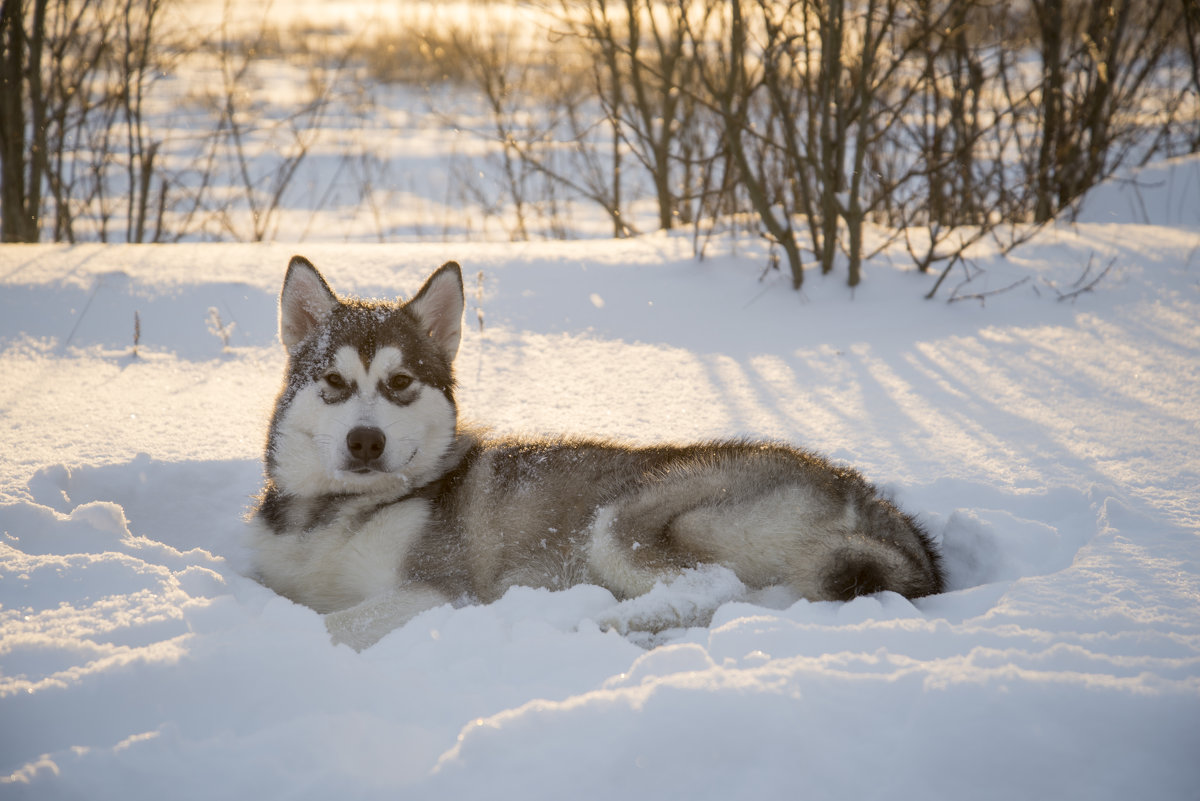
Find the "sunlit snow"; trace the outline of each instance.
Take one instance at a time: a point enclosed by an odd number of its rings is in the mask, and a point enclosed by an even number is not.
[[[933,278],[915,274],[900,251],[873,258],[852,297],[841,276],[811,276],[798,294],[775,272],[759,280],[767,254],[757,240],[715,241],[705,262],[694,261],[687,236],[541,244],[6,246],[0,252],[0,798],[831,798],[1195,798],[1200,781],[1200,228],[1195,215],[1129,216],[1125,182],[1097,189],[1081,223],[1051,225],[1007,257],[981,251],[972,293],[1018,286],[971,302],[923,301]],[[912,603],[889,594],[832,605],[755,595],[725,601],[708,628],[673,631],[650,642],[600,628],[616,601],[605,589],[583,586],[560,592],[515,588],[493,605],[433,608],[361,654],[331,644],[321,619],[245,577],[241,518],[258,488],[264,425],[283,370],[274,309],[286,262],[298,248],[341,290],[374,297],[410,293],[444,259],[460,260],[468,278],[468,312],[458,370],[462,414],[505,431],[594,433],[644,441],[742,435],[786,438],[859,468],[925,523],[944,550],[951,592]],[[1114,265],[1092,291],[1058,301],[1089,263]],[[1144,187],[1179,187],[1197,173],[1188,159]],[[683,587],[661,589],[644,603],[692,603]],[[1150,198],[1139,209],[1178,209]]]

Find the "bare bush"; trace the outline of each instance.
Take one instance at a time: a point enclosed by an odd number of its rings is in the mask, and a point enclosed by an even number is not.
[[[802,285],[806,269],[842,270],[853,287],[873,249],[901,239],[919,271],[942,267],[930,297],[976,242],[989,237],[1011,248],[1122,166],[1200,149],[1200,17],[1192,0],[1034,0],[1028,5],[979,0],[557,0],[534,7],[484,3],[488,23],[438,20],[435,7],[349,37],[305,23],[271,24],[269,2],[249,27],[190,37],[188,52],[170,44],[159,23],[166,0],[2,0],[0,11],[0,166],[4,241],[77,240],[171,241],[187,236],[260,240],[275,237],[297,177],[332,109],[368,120],[378,113],[360,81],[390,81],[479,93],[482,113],[444,119],[490,141],[491,156],[462,170],[458,196],[517,239],[578,233],[568,216],[578,203],[603,210],[613,236],[691,225],[699,255],[702,237],[747,226],[770,242],[770,263],[786,262],[794,288]],[[191,95],[185,147],[150,121],[152,88],[182,60],[213,70],[205,91]],[[321,207],[342,170],[356,174],[358,205],[372,215],[381,240],[387,227],[375,193],[389,166],[363,139],[360,154],[343,153],[323,195],[313,179],[308,189]],[[295,98],[269,98],[255,88],[263,58],[286,59],[307,76]]]
[[[147,88],[159,73],[165,55],[158,47],[157,23],[163,0],[75,3],[64,0],[4,0],[0,18],[3,35],[3,115],[0,119],[0,136],[4,190],[0,204],[4,241],[38,241],[48,218],[54,240],[76,241],[81,223],[94,237],[106,242],[112,234],[109,223],[114,216],[123,216],[125,241],[142,241],[159,236],[167,186],[157,170],[156,156],[161,144],[148,127],[142,110]],[[116,203],[125,205],[124,215],[117,215]]]
[[[241,241],[262,241],[269,238],[278,222],[284,196],[317,136],[322,118],[328,110],[336,74],[341,64],[310,69],[303,99],[281,116],[273,119],[248,103],[255,93],[246,91],[255,79],[253,69],[272,30],[266,23],[267,6],[262,20],[249,41],[231,36],[223,25],[216,46],[221,83],[206,97],[217,123],[206,144],[210,156],[203,180],[205,187],[211,186],[210,175],[219,163],[229,165],[224,184],[230,191],[222,196],[198,201],[200,205],[211,204],[209,217],[227,234]],[[233,1],[226,0],[226,20]]]
[[[1130,158],[1131,154],[1155,141],[1145,130],[1146,103],[1176,102],[1147,89],[1172,44],[1170,33],[1182,23],[1183,7],[1173,0],[1033,0],[1032,7],[1043,71],[1041,83],[1027,92],[1037,107],[1036,146],[1026,151],[1037,156],[1026,166],[1034,191],[1034,219],[1040,221],[1048,220]]]
[[[688,38],[688,4],[664,4],[648,0],[589,0],[583,3],[563,2],[562,21],[583,42],[595,65],[592,88],[608,119],[614,137],[613,164],[618,172],[622,152],[628,152],[652,183],[660,230],[691,223],[697,214],[696,204],[703,201],[703,177],[713,157],[707,147],[711,140],[705,127],[699,89],[698,64]]]

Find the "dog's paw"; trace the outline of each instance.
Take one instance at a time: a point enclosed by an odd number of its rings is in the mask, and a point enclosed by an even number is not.
[[[653,633],[668,629],[707,626],[718,608],[724,603],[745,597],[747,588],[730,569],[715,565],[704,565],[697,568],[685,570],[671,580],[657,583],[648,593],[622,601],[596,617],[596,622],[601,628],[614,630],[623,635],[646,632]]]
[[[328,614],[325,617],[325,624],[334,644],[345,644],[357,651],[361,651],[377,642],[388,633],[403,624],[393,621],[385,616],[370,614],[359,606]]]
[[[431,588],[418,586],[409,586],[366,600],[351,608],[326,614],[325,619],[326,628],[335,644],[347,644],[358,652],[373,645],[393,630],[402,626],[421,612],[447,603],[448,599],[440,592]]]

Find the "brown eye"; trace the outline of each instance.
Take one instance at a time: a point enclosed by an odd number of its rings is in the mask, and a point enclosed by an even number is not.
[[[390,377],[386,383],[387,389],[392,392],[401,392],[408,388],[412,384],[414,379],[410,376],[405,374],[397,374]]]
[[[346,381],[339,373],[331,372],[324,376],[324,380],[331,389],[338,390],[346,390],[348,385]]]

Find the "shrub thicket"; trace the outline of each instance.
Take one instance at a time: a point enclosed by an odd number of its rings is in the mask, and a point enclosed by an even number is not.
[[[504,207],[512,237],[570,234],[562,212],[566,202],[594,203],[611,220],[613,236],[636,234],[639,225],[692,230],[698,251],[715,231],[748,226],[769,240],[799,288],[808,267],[827,272],[844,265],[851,286],[860,280],[860,263],[888,238],[866,236],[871,225],[903,239],[919,270],[952,266],[972,242],[1005,231],[1009,243],[1058,214],[1119,167],[1200,149],[1200,5],[1187,0],[833,0],[545,0],[534,23],[507,4],[479,4],[481,23],[441,21],[433,4],[421,19],[349,34],[302,27],[272,28],[269,16],[238,34],[223,25],[211,36],[171,39],[159,24],[166,0],[4,0],[0,18],[0,162],[3,241],[76,240],[168,241],[197,233],[251,240],[272,237],[283,195],[311,147],[313,133],[346,75],[433,87],[457,84],[481,93],[490,123],[480,133],[495,142],[502,199],[475,188],[481,206]],[[164,134],[147,121],[146,98],[153,85],[181,64],[206,60],[215,75],[188,175],[164,168]],[[303,63],[310,78],[292,113],[264,121],[243,91],[255,60],[269,56]],[[253,146],[277,158],[256,159]]]

